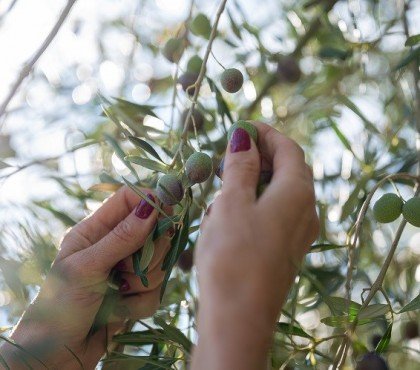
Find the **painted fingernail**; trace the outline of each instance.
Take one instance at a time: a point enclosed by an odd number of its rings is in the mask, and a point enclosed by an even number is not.
[[[146,200],[142,199],[136,208],[135,213],[136,216],[142,219],[147,219],[153,211],[153,206],[149,204]],[[153,202],[155,201],[154,197],[150,194],[146,196]]]
[[[115,265],[113,269],[116,271],[122,271],[126,270],[127,267],[125,262],[126,261],[122,260],[120,261]]]
[[[231,153],[233,153],[245,151],[249,150],[251,147],[251,141],[250,136],[247,131],[241,128],[238,128],[233,132],[232,136],[230,146]]]
[[[125,306],[117,306],[114,310],[114,314],[119,317],[124,318],[130,317],[129,316],[129,311],[127,307]]]
[[[123,279],[121,279],[119,283],[119,291],[122,292],[126,292],[130,289],[130,285],[127,280]]]

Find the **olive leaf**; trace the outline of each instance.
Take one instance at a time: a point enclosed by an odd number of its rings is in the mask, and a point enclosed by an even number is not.
[[[385,352],[390,342],[393,324],[392,321],[387,328],[387,330],[386,331],[377,345],[374,352],[381,353]]]
[[[420,294],[410,302],[401,309],[398,313],[400,314],[405,312],[412,311],[420,309]]]
[[[129,162],[134,163],[151,170],[159,172],[166,173],[167,171],[167,166],[163,164],[147,158],[145,158],[138,156],[133,155],[125,156],[125,160]]]
[[[143,140],[140,138],[132,136],[129,136],[128,139],[135,145],[139,147],[151,155],[155,158],[159,160],[160,162],[164,163],[160,156],[159,155],[156,151],[149,143],[144,140]]]
[[[153,239],[155,230],[153,230],[149,235],[144,244],[141,258],[139,264],[140,269],[144,271],[149,265],[153,257],[154,253],[154,244]]]

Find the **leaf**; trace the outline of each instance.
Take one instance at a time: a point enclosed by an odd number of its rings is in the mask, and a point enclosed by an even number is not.
[[[231,29],[235,35],[238,39],[242,39],[241,34],[240,28],[238,26],[235,22],[232,16],[230,11],[228,9],[227,12],[231,25]]]
[[[74,224],[78,223],[65,213],[54,208],[50,203],[44,201],[36,202],[35,200],[34,204],[50,212],[51,213],[65,225],[70,227],[76,225]]]
[[[350,312],[350,316],[353,318],[356,316],[361,306],[361,305],[353,301],[350,301],[349,308],[346,306],[348,306],[347,299],[340,297],[335,297],[331,296],[329,297],[325,297],[324,300],[334,315],[347,315],[348,312]]]
[[[386,331],[382,337],[380,341],[377,345],[374,352],[381,353],[385,352],[390,342],[393,323],[391,322],[388,327]]]
[[[355,104],[347,97],[344,95],[339,95],[338,97],[338,101],[354,112],[364,123],[372,132],[379,134],[380,132],[372,122],[368,120]]]
[[[87,190],[91,191],[108,192],[114,192],[116,191],[124,185],[120,183],[100,183],[98,184],[93,185]]]
[[[68,151],[73,152],[79,149],[84,148],[91,145],[99,143],[98,142],[98,141],[94,139],[90,139],[75,145]]]
[[[326,325],[333,327],[345,327],[348,323],[348,316],[332,316],[324,318],[320,321]],[[361,320],[358,320],[358,325],[363,325],[373,321],[372,319],[365,319]],[[353,320],[349,321],[353,323]]]
[[[126,179],[127,178],[122,177],[125,183],[138,195],[150,205],[160,213],[165,216],[168,217],[164,211],[158,206],[158,204],[149,199],[146,194],[142,192],[139,188]]]
[[[103,183],[121,184],[121,183],[105,172],[102,172],[99,176],[100,181]]]
[[[158,239],[158,238],[164,234],[172,227],[173,227],[174,223],[179,221],[179,216],[170,216],[172,217],[167,217],[158,220],[157,226],[155,231],[154,240]]]
[[[406,66],[412,62],[416,60],[420,57],[420,47],[417,47],[409,52],[397,65],[394,69],[395,71],[400,69]]]
[[[177,328],[173,326],[167,324],[164,319],[158,316],[155,316],[154,319],[155,324],[160,326],[163,330],[163,334],[169,339],[176,343],[180,344],[185,350],[187,353],[191,353],[192,346],[192,342]]]
[[[152,109],[154,108],[154,106],[148,105],[141,105],[124,99],[118,98],[113,98],[117,101],[116,105],[120,106],[122,109],[126,109],[128,114],[136,114],[136,115],[144,117],[144,116],[149,115],[158,118],[157,116]],[[115,107],[115,104],[111,105]]]
[[[310,339],[313,339],[313,337],[305,332],[304,330],[296,326],[292,325],[288,323],[279,322],[277,323],[276,324],[276,331],[280,332],[281,333],[289,335],[293,335]]]
[[[183,225],[181,229],[177,231],[171,243],[172,245],[170,249],[164,259],[162,266],[162,270],[166,271],[164,279],[162,283],[160,295],[160,300],[162,301],[163,296],[173,268],[179,256],[185,248],[188,242],[189,219],[189,215],[188,211],[187,211],[183,221]]]
[[[166,173],[167,171],[167,166],[165,165],[150,159],[141,157],[139,156],[130,155],[125,157],[125,160],[134,163],[151,170],[159,172]]]
[[[163,342],[165,338],[164,337],[162,329],[155,329],[153,330],[148,330],[136,332],[133,332],[117,335],[113,337],[113,341],[122,344],[135,346],[150,345],[157,342]]]
[[[323,243],[319,244],[316,244],[311,246],[311,248],[308,253],[324,252],[325,251],[337,249],[341,248],[345,248],[348,246],[344,245],[339,245],[327,243]]]
[[[143,249],[142,255],[139,263],[140,267],[140,268],[143,272],[149,265],[153,257],[154,253],[154,241],[153,243],[154,229],[149,235],[144,244]]]
[[[357,158],[354,152],[348,139],[347,138],[338,127],[336,123],[331,119],[328,120],[330,126],[334,131],[336,135],[345,147],[348,150],[352,153],[355,158]]]
[[[410,311],[412,311],[420,309],[420,294],[410,302],[402,308],[399,312],[399,314]]]
[[[213,81],[209,78],[207,78],[211,91],[215,93],[216,95],[216,100],[218,109],[218,113],[223,117],[225,115],[228,117],[232,124],[234,122],[227,104],[224,99],[222,94]]]
[[[163,161],[159,155],[153,147],[147,142],[137,137],[131,136],[129,136],[128,139],[135,145],[139,147],[163,163]]]
[[[142,284],[147,288],[149,284],[147,276],[148,269],[146,268],[145,270],[141,269],[140,264],[140,263],[142,256],[142,248],[139,249],[139,250],[132,254],[132,260],[134,272],[138,277],[140,277]]]
[[[342,208],[342,212],[340,218],[341,222],[347,219],[353,212],[357,206],[357,205],[359,201],[359,196],[360,192],[364,189],[368,180],[368,178],[366,177],[362,177],[353,190],[350,195],[346,202],[344,204]]]
[[[329,59],[339,59],[344,61],[345,60],[352,54],[351,50],[344,50],[333,47],[327,46],[321,48],[318,54],[320,58]]]
[[[416,34],[418,35],[413,35],[407,38],[406,43],[405,41],[405,46],[414,46],[419,43],[420,43],[420,34]]]
[[[114,151],[117,156],[127,167],[134,176],[138,179],[138,177],[137,173],[131,164],[125,159],[126,155],[125,153],[119,145],[117,141],[110,135],[106,134],[104,134],[105,140],[111,145],[114,150]]]
[[[0,161],[0,170],[10,167],[11,167],[10,165],[2,161]]]
[[[369,319],[374,318],[385,315],[389,312],[389,306],[386,304],[372,304],[360,310],[358,316],[359,319]]]

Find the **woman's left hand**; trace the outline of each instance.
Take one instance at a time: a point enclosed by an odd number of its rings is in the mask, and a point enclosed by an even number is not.
[[[107,200],[98,210],[71,229],[63,238],[60,250],[44,283],[37,297],[25,313],[12,335],[13,341],[35,356],[29,355],[13,346],[8,344],[1,346],[0,353],[13,369],[27,368],[26,362],[36,369],[43,367],[36,357],[50,368],[60,367],[65,369],[80,368],[76,355],[83,364],[85,369],[93,369],[105,351],[108,336],[112,335],[120,329],[127,318],[137,319],[151,316],[159,306],[159,295],[164,273],[161,269],[162,261],[170,246],[169,237],[163,236],[155,242],[155,253],[149,267],[148,277],[149,283],[148,288],[144,287],[139,278],[134,274],[130,256],[140,248],[157,223],[158,213],[150,204],[140,198],[127,187],[123,187]],[[88,335],[108,287],[107,280],[112,269],[117,270],[120,294],[108,326],[102,328],[92,335]],[[149,198],[154,202],[154,197],[149,191]]]

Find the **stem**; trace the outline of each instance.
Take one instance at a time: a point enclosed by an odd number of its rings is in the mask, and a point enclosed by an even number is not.
[[[294,58],[299,56],[303,48],[316,34],[322,24],[321,17],[317,16],[310,24],[308,30],[298,41],[294,51],[291,54]],[[246,111],[247,116],[251,115],[254,110],[259,103],[262,99],[268,92],[278,81],[277,77],[272,75],[268,77],[266,81],[261,90],[254,101],[250,104]],[[338,0],[329,0],[325,6],[322,12],[328,13],[333,7]]]
[[[407,174],[393,174],[395,175],[390,175],[378,182],[369,194],[363,205],[356,222],[356,229],[353,241],[349,247],[349,261],[346,280],[347,306],[347,310],[348,312],[351,296],[351,283],[355,261],[354,255],[357,241],[360,235],[363,222],[367,212],[368,207],[373,196],[377,189],[383,185],[387,181],[398,178],[415,180],[420,184],[420,178],[418,177]],[[389,267],[407,222],[404,219],[399,226],[389,252],[383,265],[375,281],[372,285],[368,295],[364,301],[359,311],[367,307],[377,292],[382,289],[382,285],[387,271]],[[342,342],[334,361],[333,370],[341,367],[344,363],[346,359],[350,344],[350,339],[356,328],[358,320],[357,316],[348,329],[346,337]],[[420,186],[418,186],[414,196],[417,196],[420,192]]]
[[[176,153],[170,166],[171,168],[175,163],[177,157],[182,149],[182,147],[188,136],[188,126],[187,124],[192,117],[192,113],[197,103],[198,96],[201,88],[202,82],[205,76],[206,70],[206,65],[210,55],[212,47],[213,42],[216,37],[217,33],[217,29],[219,22],[221,16],[226,6],[227,0],[221,0],[212,29],[207,47],[205,54],[203,58],[203,62],[200,70],[199,75],[194,85],[195,90],[193,96],[191,100],[191,105],[185,120],[183,130],[181,136],[181,141]]]
[[[20,86],[25,79],[30,73],[38,60],[42,55],[54,39],[70,12],[71,9],[76,1],[77,0],[68,0],[68,1],[55,24],[40,47],[33,56],[24,65],[15,82],[12,86],[9,93],[3,102],[0,106],[0,117],[3,116],[6,111],[8,105],[17,92]]]
[[[414,117],[416,128],[417,133],[416,134],[416,148],[418,161],[417,174],[420,174],[420,95],[419,84],[420,74],[418,64],[419,60],[417,60],[412,62],[411,65],[414,82]],[[404,31],[407,38],[410,36],[409,33],[408,23],[407,16],[407,12],[409,9],[408,3],[405,3],[404,7],[403,20]],[[413,45],[409,50],[413,51]]]

